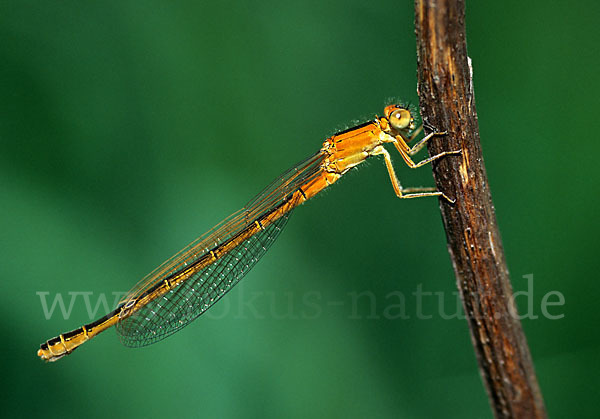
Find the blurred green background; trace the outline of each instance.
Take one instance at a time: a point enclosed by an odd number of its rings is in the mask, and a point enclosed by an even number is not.
[[[209,313],[172,338],[143,349],[125,349],[111,330],[58,363],[45,365],[35,355],[40,343],[104,313],[103,297],[111,307],[116,293],[125,291],[162,261],[241,206],[285,169],[317,150],[328,135],[381,112],[387,97],[417,102],[413,2],[308,1],[216,2],[154,1],[84,2],[0,1],[0,230],[0,253],[3,413],[7,416],[82,417],[366,417],[491,417],[464,319],[446,318],[457,312],[456,289],[437,204],[433,199],[401,201],[395,197],[382,161],[372,161],[296,211],[285,232],[257,267]],[[517,297],[522,312],[532,314],[523,321],[550,416],[592,417],[598,410],[590,400],[600,385],[598,362],[598,234],[598,42],[599,3],[588,1],[561,4],[516,1],[467,3],[467,24],[483,150],[514,288],[527,292],[526,275],[533,275],[531,294]],[[396,169],[405,186],[433,185],[429,168],[410,172],[396,155]],[[564,296],[564,305],[549,307],[550,319],[540,309],[548,292]],[[67,316],[53,302],[62,297]],[[405,297],[404,311],[398,307],[400,294]],[[418,307],[416,292],[426,293]]]

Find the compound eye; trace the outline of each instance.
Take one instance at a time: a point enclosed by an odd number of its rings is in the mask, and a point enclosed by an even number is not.
[[[405,130],[410,128],[412,121],[412,117],[410,111],[400,108],[393,111],[389,116],[389,120],[390,124],[394,129],[399,130]]]

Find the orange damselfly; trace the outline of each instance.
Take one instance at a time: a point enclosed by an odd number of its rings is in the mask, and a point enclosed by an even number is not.
[[[412,112],[404,105],[389,105],[384,110],[384,117],[376,117],[371,121],[336,134],[327,139],[319,151],[283,174],[261,192],[241,210],[233,214],[158,267],[138,283],[111,313],[91,323],[51,339],[41,345],[38,354],[43,360],[54,361],[70,353],[80,345],[108,328],[116,325],[117,332],[123,344],[130,347],[139,347],[157,342],[180,330],[207,310],[232,288],[263,256],[285,225],[292,210],[335,182],[351,169],[372,156],[382,155],[394,190],[399,198],[438,196],[452,202],[444,193],[431,188],[402,188],[395,174],[389,153],[383,146],[387,143],[393,144],[409,167],[416,168],[449,154],[457,154],[461,151],[444,152],[415,163],[411,159],[432,136],[446,133],[431,133],[412,146],[407,145],[421,132],[423,126],[416,128]]]

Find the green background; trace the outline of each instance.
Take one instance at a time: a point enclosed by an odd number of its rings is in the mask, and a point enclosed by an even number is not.
[[[400,201],[395,197],[382,161],[374,159],[314,200],[297,209],[285,232],[252,273],[208,314],[168,340],[143,349],[126,349],[111,330],[58,363],[45,365],[35,355],[40,342],[91,321],[82,292],[87,292],[93,307],[103,295],[112,306],[113,292],[124,292],[166,258],[241,206],[281,172],[318,149],[326,136],[380,112],[389,96],[417,102],[413,2],[308,1],[216,2],[151,1],[87,2],[1,1],[0,6],[0,240],[2,412],[7,416],[82,417],[383,417],[491,417],[464,320],[443,318],[456,311],[456,289],[436,200]],[[598,16],[599,2],[469,2],[467,15],[468,45],[473,62],[476,100],[486,165],[515,291],[528,290],[525,275],[533,275],[530,317],[523,322],[548,410],[552,417],[592,417],[598,409],[592,401],[600,384],[598,365],[598,184]],[[411,172],[393,152],[398,174],[406,187],[433,184],[429,168]],[[547,310],[561,319],[545,318],[540,307],[545,294],[555,291],[563,295],[565,303]],[[73,311],[64,317],[58,306],[47,320],[40,295],[45,291],[49,306],[58,294]],[[390,317],[400,294],[406,296],[405,318]],[[432,292],[419,309],[414,292]],[[526,294],[516,298],[523,312],[528,310]],[[353,303],[353,296],[367,292],[367,296]]]

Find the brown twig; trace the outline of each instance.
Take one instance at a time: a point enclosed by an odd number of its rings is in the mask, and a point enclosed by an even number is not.
[[[492,409],[496,417],[529,418],[545,418],[546,414],[527,343],[516,313],[502,244],[496,221],[481,150],[472,81],[472,67],[467,55],[464,10],[464,0],[415,0],[418,65],[418,88],[424,125],[439,131],[448,131],[448,135],[436,138],[429,143],[429,151],[432,155],[451,150],[462,150],[462,155],[447,157],[434,164],[434,176],[438,188],[457,201],[452,205],[440,199],[441,209],[448,245],[482,377],[488,392]]]

